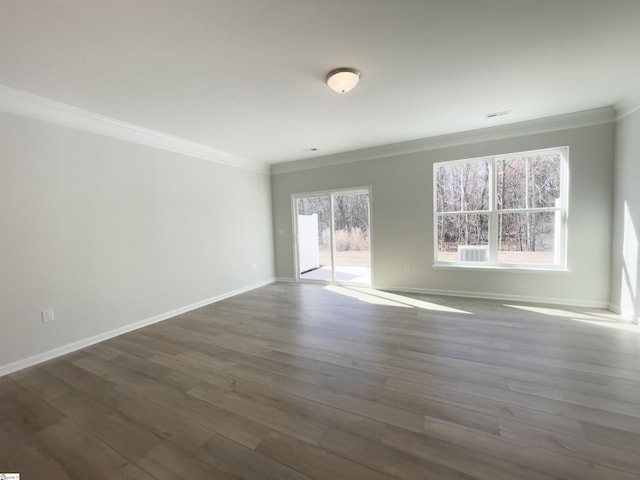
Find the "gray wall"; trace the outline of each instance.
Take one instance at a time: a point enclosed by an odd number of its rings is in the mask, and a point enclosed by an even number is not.
[[[553,300],[565,303],[589,305],[607,305],[609,301],[613,182],[614,123],[476,143],[300,171],[272,174],[272,188],[275,241],[276,275],[281,278],[293,278],[294,274],[291,204],[290,195],[294,193],[358,186],[372,185],[371,209],[374,287],[425,291],[440,291],[507,298],[514,296],[536,300]],[[565,145],[570,146],[570,189],[568,235],[568,255],[569,273],[520,273],[504,271],[476,271],[433,268],[433,231],[432,164],[436,162]],[[407,273],[403,268],[404,264],[411,265]]]
[[[613,250],[611,300],[612,306],[626,316],[631,317],[636,323],[640,317],[640,246],[640,110],[620,119],[617,124],[616,135],[615,194],[614,205],[614,235]]]
[[[274,276],[270,184],[269,176],[13,115],[0,113],[0,337],[0,369],[14,362],[221,295],[271,280]],[[42,324],[41,309],[55,308],[56,321]]]

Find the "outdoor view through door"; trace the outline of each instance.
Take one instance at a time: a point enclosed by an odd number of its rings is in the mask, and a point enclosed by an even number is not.
[[[370,230],[369,219],[369,191],[365,189],[309,194],[294,196],[295,215],[297,238],[297,279],[344,283],[371,284]]]

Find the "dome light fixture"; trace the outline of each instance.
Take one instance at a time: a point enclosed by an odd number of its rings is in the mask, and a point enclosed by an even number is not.
[[[338,93],[346,93],[352,90],[359,82],[360,72],[352,68],[342,67],[333,70],[328,73],[326,78],[326,82],[331,89]]]

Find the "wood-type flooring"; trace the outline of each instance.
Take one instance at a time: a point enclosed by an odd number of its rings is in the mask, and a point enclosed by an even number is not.
[[[425,479],[541,480],[560,479],[619,480],[640,479],[640,330],[603,310],[528,305],[494,301],[393,293],[347,287],[276,283],[199,309],[0,378],[0,472],[19,472],[24,480],[110,479],[169,480],[181,479],[338,480]]]

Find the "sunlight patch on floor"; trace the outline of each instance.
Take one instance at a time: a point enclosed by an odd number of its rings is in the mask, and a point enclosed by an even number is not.
[[[640,326],[631,323],[627,323],[623,321],[619,321],[615,322],[603,320],[591,320],[576,318],[571,319],[583,323],[595,325],[614,329],[640,333]]]
[[[516,305],[504,304],[504,306],[539,314],[569,319],[582,323],[629,331],[640,332],[640,327],[636,325],[624,322],[619,316],[611,312],[577,312],[561,308],[529,306],[525,305]]]
[[[508,307],[545,315],[558,317],[578,319],[578,318],[585,319],[593,319],[594,317],[590,315],[580,313],[558,308],[550,307],[542,307],[522,305],[514,305],[504,304],[504,306]]]
[[[407,308],[411,308],[410,306],[390,300],[385,299],[350,287],[344,287],[336,285],[328,285],[323,288],[333,293],[337,293],[349,297],[371,304],[391,306]]]
[[[406,308],[418,308],[426,310],[441,312],[451,313],[472,314],[470,312],[442,305],[436,303],[428,302],[411,297],[379,290],[361,287],[345,287],[333,285],[328,285],[325,289],[369,303],[380,305],[396,306]]]

